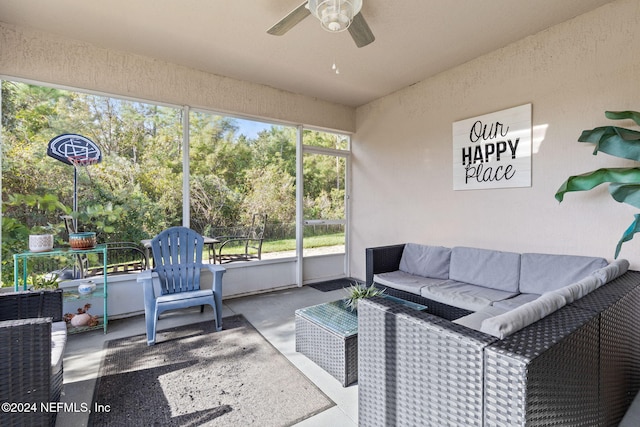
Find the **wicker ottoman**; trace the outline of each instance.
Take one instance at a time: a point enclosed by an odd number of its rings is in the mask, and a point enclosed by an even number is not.
[[[353,311],[346,306],[346,299],[299,309],[295,313],[295,325],[296,351],[303,354],[325,370],[340,382],[345,387],[357,381],[358,377],[358,347],[357,338],[358,324],[357,311]],[[383,297],[420,311],[427,310],[426,306],[415,303],[391,296],[383,295]]]
[[[341,300],[296,310],[295,315],[295,325],[296,351],[301,353],[316,363],[339,381],[345,387],[357,381],[358,368],[357,361],[358,357],[357,350],[357,312],[353,312],[345,306],[345,300]]]

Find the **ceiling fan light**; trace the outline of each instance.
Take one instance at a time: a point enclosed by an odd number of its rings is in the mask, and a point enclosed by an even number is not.
[[[352,22],[354,16],[359,13],[362,7],[362,0],[308,0],[308,6],[310,11],[314,16],[320,20],[322,28],[330,32],[340,32],[346,30]]]

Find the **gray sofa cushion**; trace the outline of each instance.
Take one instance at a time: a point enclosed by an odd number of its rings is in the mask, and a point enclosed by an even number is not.
[[[555,293],[549,293],[541,296],[537,299],[505,313],[482,321],[481,331],[501,339],[541,319],[559,309],[566,304],[565,298]]]
[[[450,279],[471,284],[504,291],[509,292],[518,292],[519,277],[520,275],[520,254],[516,253],[474,248],[462,247],[454,247],[452,250],[449,275]]]
[[[640,424],[640,391],[635,397],[630,406],[627,410],[625,414],[618,427],[638,427]]]
[[[442,303],[472,311],[477,311],[489,306],[495,301],[506,299],[516,295],[518,292],[509,292],[452,280],[441,283],[429,285],[422,287],[420,292],[423,297],[437,301]]]
[[[584,256],[562,255],[530,253],[523,253],[521,259],[520,282],[520,292],[527,293],[542,294],[548,292],[553,291],[576,282],[589,275],[596,270],[606,266],[607,262],[604,258],[588,257]]]
[[[398,270],[393,272],[382,273],[374,275],[374,282],[380,285],[420,295],[421,288],[428,285],[438,284],[448,281],[445,279],[430,278],[407,273],[403,271]]]
[[[62,321],[60,322],[52,322],[51,341],[51,359],[52,373],[56,373],[59,372],[62,366],[64,352],[67,340],[67,327],[66,322]]]
[[[607,283],[614,279],[627,272],[630,265],[627,259],[620,259],[619,260],[615,260],[605,267],[598,269],[592,274],[597,277],[600,281],[602,286]]]
[[[537,294],[519,294],[514,297],[499,301],[494,302],[491,306],[502,309],[506,311],[514,309],[529,302],[533,301],[541,296]]]
[[[567,304],[569,304],[579,299],[601,286],[600,280],[594,275],[589,275],[580,280],[575,283],[569,285],[548,293],[549,294],[556,294],[561,296],[565,299]]]
[[[487,319],[504,313],[506,310],[492,306],[490,306],[483,309],[457,319],[452,322],[475,330],[480,331],[482,322]]]
[[[412,243],[407,243],[404,248],[399,266],[399,270],[412,274],[439,279],[449,279],[449,269],[451,249],[440,246],[431,246]]]

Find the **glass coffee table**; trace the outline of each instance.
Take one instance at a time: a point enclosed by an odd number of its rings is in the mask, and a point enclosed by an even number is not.
[[[296,351],[302,353],[338,380],[345,387],[357,381],[358,371],[357,335],[358,325],[357,311],[353,311],[346,306],[346,298],[336,301],[316,305],[296,310],[295,315],[295,327]],[[382,295],[383,297],[417,310],[422,311],[427,310],[426,306],[411,302],[387,295]]]

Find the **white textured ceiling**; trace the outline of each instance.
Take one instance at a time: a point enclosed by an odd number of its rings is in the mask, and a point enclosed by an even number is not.
[[[253,82],[350,106],[358,106],[400,89],[610,2],[605,0],[363,0],[362,13],[376,37],[374,43],[357,49],[348,32],[333,34],[323,31],[318,21],[311,15],[283,36],[268,35],[265,31],[300,4],[300,0],[0,0],[0,21],[41,30],[100,46],[157,58],[215,74]],[[334,60],[340,71],[337,75],[331,68]]]

